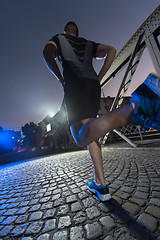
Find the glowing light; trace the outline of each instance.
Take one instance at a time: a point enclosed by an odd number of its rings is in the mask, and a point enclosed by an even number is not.
[[[56,114],[52,111],[49,111],[48,114],[51,118]]]
[[[51,124],[49,124],[45,127],[47,128],[47,132],[51,131]]]
[[[0,146],[1,146],[7,149],[12,149],[14,145],[13,146],[13,141],[11,139],[14,137],[11,137],[11,133],[6,131],[1,131],[0,134]]]
[[[46,116],[49,116],[51,119],[59,110],[59,106],[51,105],[46,105],[48,104],[41,106],[40,107],[40,114],[43,114],[44,118]]]

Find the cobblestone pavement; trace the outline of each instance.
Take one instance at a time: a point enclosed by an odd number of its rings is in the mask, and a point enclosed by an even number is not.
[[[8,240],[12,239],[21,240],[79,240],[90,239],[117,240],[153,239],[160,240],[160,149],[141,149],[135,150],[131,148],[125,149],[111,149],[103,148],[103,153],[105,174],[113,199],[107,203],[103,203],[87,190],[87,183],[93,176],[93,168],[91,160],[87,151],[83,151],[59,154],[35,159],[7,165],[0,168],[0,240],[4,239]]]

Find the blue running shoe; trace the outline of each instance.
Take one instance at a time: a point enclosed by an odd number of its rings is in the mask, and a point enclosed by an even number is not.
[[[97,197],[102,201],[107,201],[111,199],[111,196],[109,192],[108,185],[103,185],[103,184],[99,186],[97,186],[93,178],[92,182],[90,182],[88,183],[88,187],[89,191],[90,191],[95,194],[97,194]]]
[[[160,88],[158,87],[155,88],[155,89],[149,85],[147,80],[145,80],[132,94],[132,99],[130,100],[131,104],[133,101],[136,105],[136,107],[134,113],[132,117],[133,124],[138,125],[140,125],[142,128],[144,132],[146,128],[152,128],[158,130],[160,130]],[[150,77],[152,76],[152,78],[156,76],[151,75],[149,75]]]

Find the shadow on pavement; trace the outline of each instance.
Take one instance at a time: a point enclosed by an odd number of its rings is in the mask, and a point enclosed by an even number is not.
[[[151,232],[151,231],[135,220],[134,217],[132,217],[130,213],[129,213],[121,207],[119,203],[114,199],[112,197],[112,199],[106,202],[103,202],[103,203],[107,209],[111,209],[112,212],[111,213],[112,217],[116,218],[121,224],[125,224],[125,228],[126,227],[130,230],[134,237],[134,235],[135,235],[137,239],[142,240],[153,240],[157,238]]]

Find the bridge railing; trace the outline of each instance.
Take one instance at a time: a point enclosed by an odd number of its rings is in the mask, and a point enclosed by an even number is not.
[[[160,44],[159,40],[160,34],[160,5],[154,11],[147,19],[138,29],[117,55],[112,65],[109,70],[104,76],[101,82],[102,89],[107,84],[115,77],[126,67],[127,67],[125,74],[119,89],[112,106],[110,110],[119,107],[122,103],[129,86],[133,78],[133,76],[137,68],[140,61],[145,48],[148,48],[153,64],[156,70],[158,76],[160,76]],[[125,135],[124,131],[116,130],[113,131],[134,147],[137,146]],[[108,136],[108,133],[103,139],[102,143],[105,143]],[[139,127],[136,128],[141,137],[141,131]],[[135,129],[135,126],[132,127]],[[131,131],[132,133],[132,128]]]

